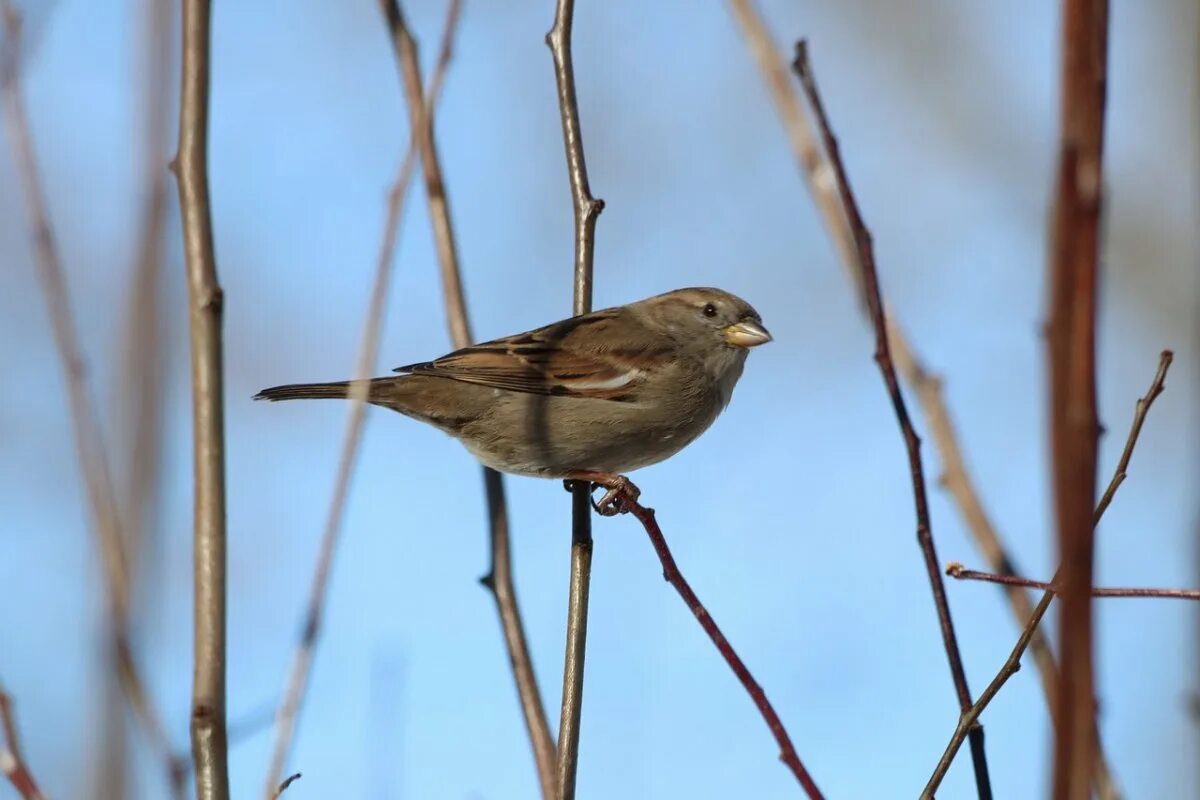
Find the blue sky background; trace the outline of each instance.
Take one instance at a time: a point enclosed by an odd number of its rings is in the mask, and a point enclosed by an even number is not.
[[[724,3],[579,3],[574,40],[578,90],[593,189],[608,205],[598,224],[595,301],[599,308],[685,285],[719,285],[753,302],[777,339],[752,355],[731,407],[709,433],[672,461],[635,474],[687,577],[768,692],[820,786],[833,798],[916,796],[949,738],[958,714],[918,549],[902,444],[852,297],[807,195],[755,65]],[[248,398],[267,384],[346,377],[352,369],[390,180],[408,135],[397,75],[375,2],[218,2],[213,26],[211,185],[220,275],[226,291],[229,524],[229,716],[236,721],[275,701],[289,663],[329,495],[347,408],[337,403],[257,405]],[[942,373],[968,457],[997,525],[1030,576],[1053,572],[1041,341],[1046,214],[1056,132],[1057,12],[1049,1],[763,2],[780,44],[806,37],[877,251],[885,293],[931,367]],[[373,409],[350,502],[308,705],[291,765],[304,774],[289,798],[527,798],[536,792],[534,773],[491,599],[475,582],[488,564],[479,470],[456,442],[399,416]],[[1195,585],[1198,474],[1197,5],[1187,0],[1113,3],[1100,375],[1103,481],[1107,479],[1163,346],[1179,356],[1124,484],[1099,533],[1098,581],[1111,585]],[[86,796],[98,748],[105,602],[71,440],[61,375],[36,277],[7,139],[0,158],[0,676],[17,700],[28,756],[52,797]],[[671,588],[635,520],[597,520],[579,797],[795,797],[798,792],[754,708]],[[552,2],[467,3],[437,125],[475,331],[486,339],[565,317],[571,306],[572,220],[550,57],[543,43]],[[106,421],[117,420],[119,354],[138,225],[140,3],[25,2],[36,47],[26,60],[28,106],[95,393]],[[1162,600],[1098,603],[1101,727],[1116,775],[1130,797],[1200,797],[1195,720],[1196,609]],[[186,742],[191,657],[190,414],[185,302],[173,185],[166,303],[169,325],[164,489],[139,624],[139,652],[180,747]],[[508,481],[519,597],[551,717],[557,719],[569,551],[569,499],[555,481]],[[378,371],[449,349],[423,193],[413,192],[404,224]],[[1039,797],[1048,785],[1049,721],[1033,667],[1018,673],[984,717],[996,797]],[[955,583],[948,589],[972,688],[979,692],[1004,660],[1017,631],[995,588]],[[932,520],[941,560],[983,564],[948,497],[931,485]],[[230,762],[237,796],[258,792],[271,739],[266,730],[236,743]],[[426,0],[407,4],[427,62],[433,56],[444,5]],[[165,794],[136,731],[137,797]],[[940,798],[972,797],[970,759],[952,768]],[[931,482],[940,464],[926,447]]]

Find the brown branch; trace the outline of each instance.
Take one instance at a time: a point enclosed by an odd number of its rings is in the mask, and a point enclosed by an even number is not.
[[[875,332],[875,359],[884,379],[907,450],[917,523],[917,537],[923,556],[937,612],[939,624],[960,708],[964,713],[972,704],[933,539],[920,452],[920,440],[912,424],[893,363],[871,239],[850,186],[840,154],[837,141],[829,125],[808,58],[806,44],[802,40],[797,46],[793,67],[799,78],[822,135],[822,139],[856,244],[868,309]],[[981,799],[992,797],[981,727],[975,724],[970,731],[971,745],[978,794]]]
[[[866,312],[862,278],[855,253],[853,234],[842,210],[829,165],[816,146],[816,134],[790,82],[787,67],[752,0],[731,0],[731,5],[774,101],[810,192],[847,274]],[[944,471],[942,480],[979,549],[995,572],[1018,574],[1012,558],[988,514],[966,468],[965,460],[956,437],[952,416],[943,399],[940,380],[926,372],[913,345],[891,313],[887,320],[894,361],[904,382],[913,390],[924,414]],[[1037,630],[1029,647],[1036,661],[1051,717],[1056,718],[1057,665],[1045,636]],[[1033,611],[1033,603],[1027,592],[1014,586],[1005,590],[1017,625],[1023,627]],[[1097,744],[1097,790],[1103,800],[1114,800],[1117,796],[1114,780]]]
[[[1061,133],[1051,238],[1049,272],[1050,299],[1047,335],[1050,393],[1050,429],[1053,483],[1058,534],[1062,608],[1059,630],[1062,667],[1059,678],[1060,723],[1055,731],[1053,795],[1060,800],[1087,800],[1094,761],[1095,696],[1091,592],[1094,563],[1094,512],[1099,424],[1097,419],[1095,342],[1102,174],[1103,121],[1107,63],[1107,0],[1064,0],[1061,94]]]
[[[587,314],[592,308],[595,225],[605,203],[592,196],[589,184],[576,93],[572,55],[574,0],[556,0],[555,21],[544,39],[552,54],[569,181],[573,205],[575,241],[573,314]],[[575,795],[584,671],[592,551],[590,483],[580,481],[574,486],[572,501],[572,539],[566,640],[558,748],[558,800],[572,800]]]
[[[766,723],[780,749],[779,758],[793,773],[810,800],[821,800],[823,795],[802,762],[784,725],[760,686],[679,570],[656,519],[654,509],[643,506],[628,494],[622,494],[619,501],[621,510],[631,512],[643,526],[662,564],[664,579],[675,588],[749,695]]]
[[[1020,660],[1055,595],[1054,589],[1047,589],[1039,602],[1004,665],[969,710],[961,716],[958,725],[922,794],[921,798],[932,798],[949,768],[969,729],[975,725],[979,716],[1008,680],[1020,667]],[[1166,375],[1173,358],[1171,351],[1162,351],[1155,376],[1147,393],[1137,401],[1132,425],[1121,457],[1107,489],[1093,513],[1091,523],[1093,527],[1097,525],[1125,477],[1132,454],[1147,414],[1154,401],[1163,391]],[[1050,583],[1051,587],[1059,585],[1061,569]],[[1115,787],[1109,786],[1099,789],[1115,794]],[[1089,734],[1095,739],[1096,733],[1094,725]]]
[[[146,687],[126,634],[130,610],[130,572],[114,489],[98,423],[98,417],[88,385],[84,358],[68,297],[65,271],[52,225],[33,146],[27,112],[18,77],[22,20],[10,0],[0,0],[0,21],[8,39],[0,70],[0,89],[5,97],[5,117],[21,175],[38,269],[59,356],[63,364],[76,453],[87,492],[92,531],[102,558],[112,634],[112,646],[119,683],[147,738],[165,766],[173,793],[178,794],[180,763],[158,711]]]
[[[292,659],[284,692],[276,717],[275,738],[263,790],[264,798],[276,798],[291,780],[282,781],[283,773],[294,738],[300,710],[307,692],[313,659],[321,628],[324,608],[333,561],[342,528],[342,520],[364,427],[366,407],[366,382],[375,368],[383,319],[396,249],[400,221],[403,216],[407,191],[415,170],[418,148],[415,127],[389,193],[385,217],[364,326],[356,359],[346,429],[309,594],[301,636]],[[447,13],[429,93],[429,103],[435,103],[439,97],[451,55],[452,41],[459,17],[459,1],[452,0]]]
[[[0,687],[0,731],[3,735],[0,745],[0,769],[23,800],[45,800],[45,796],[41,791],[23,756],[10,696]],[[5,0],[5,12],[7,12],[7,0]]]
[[[556,753],[527,641],[513,579],[508,516],[502,475],[484,466],[482,472],[488,510],[491,565],[481,583],[491,591],[495,601],[543,797],[554,798]],[[465,299],[456,242],[434,129],[434,117],[430,105],[424,102],[417,46],[408,29],[399,2],[380,0],[395,52],[421,157],[430,216],[443,286],[449,331],[454,347],[463,348],[474,342]]]
[[[1059,587],[1053,583],[1015,576],[1004,575],[969,569],[957,562],[951,562],[947,567],[946,574],[958,580],[985,582],[1052,592],[1056,592]],[[1094,598],[1150,598],[1200,600],[1200,590],[1165,588],[1133,587],[1116,588],[1112,587],[1092,587],[1090,595]]]
[[[225,707],[226,653],[226,539],[222,323],[223,295],[217,276],[210,211],[207,166],[208,107],[209,103],[210,0],[184,0],[182,12],[182,70],[178,152],[171,166],[178,182],[189,300],[193,407],[194,526],[194,659],[191,734],[197,798],[223,800],[229,796]]]

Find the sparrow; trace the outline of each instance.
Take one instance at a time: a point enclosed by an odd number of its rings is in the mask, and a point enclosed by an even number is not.
[[[729,403],[750,349],[773,340],[756,311],[744,300],[716,288],[684,288],[632,303],[569,318],[534,330],[459,349],[437,359],[396,368],[398,375],[371,379],[356,387],[353,381],[283,385],[261,390],[254,400],[348,398],[353,388],[364,389],[366,401],[431,425],[457,439],[484,465],[504,473],[588,482],[609,490],[595,508],[605,515],[619,512],[622,494],[636,500],[639,490],[623,475],[675,455],[707,430]]]

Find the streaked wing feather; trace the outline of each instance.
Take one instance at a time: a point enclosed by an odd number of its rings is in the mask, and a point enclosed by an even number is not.
[[[607,309],[570,319],[532,331],[460,349],[435,360],[397,368],[397,372],[437,376],[499,389],[536,394],[618,400],[628,399],[628,392],[640,382],[649,362],[669,356],[669,347],[641,348],[620,347],[611,337],[612,321],[620,309]],[[603,346],[606,340],[613,341],[612,346]]]

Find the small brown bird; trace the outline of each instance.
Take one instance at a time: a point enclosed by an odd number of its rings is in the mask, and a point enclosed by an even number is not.
[[[456,438],[483,464],[506,473],[587,481],[610,490],[596,507],[603,513],[616,513],[620,493],[638,494],[622,474],[670,458],[704,432],[728,404],[750,348],[772,340],[759,315],[746,301],[714,288],[687,288],[557,322],[542,328],[464,348],[437,359],[395,369],[403,375],[366,380],[366,401],[430,424]],[[347,398],[354,382],[344,382],[284,385],[263,390],[254,399]]]

